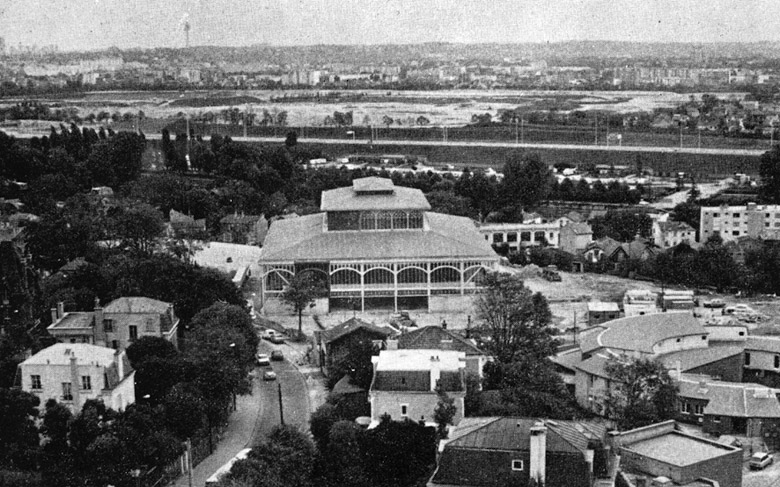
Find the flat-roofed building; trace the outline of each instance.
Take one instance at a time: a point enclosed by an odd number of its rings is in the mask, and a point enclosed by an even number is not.
[[[92,399],[100,400],[115,411],[120,411],[135,402],[134,372],[125,352],[86,343],[58,343],[40,351],[19,365],[19,377],[22,389],[39,397],[42,405],[49,399],[54,399],[70,408],[76,415],[86,401]]]
[[[652,478],[664,476],[668,478],[678,485],[685,485],[701,479],[710,479],[716,481],[720,487],[742,487],[742,466],[743,454],[742,449],[679,431],[675,421],[671,420],[616,434],[614,438],[620,457],[620,469],[637,474],[645,474]]]
[[[419,309],[435,312],[463,311],[472,308],[473,296],[483,290],[481,282],[486,272],[497,267],[499,257],[479,233],[474,222],[467,218],[430,212],[430,205],[420,190],[395,186],[390,179],[371,177],[354,180],[352,186],[323,192],[320,213],[274,222],[270,227],[260,259],[263,307],[264,313],[280,313],[289,311],[279,298],[283,290],[296,274],[309,273],[320,278],[328,289],[327,297],[318,299],[312,312],[327,313],[336,309],[382,310]]]
[[[725,205],[701,208],[699,239],[703,242],[714,235],[719,235],[724,242],[733,241],[743,236],[773,240],[780,240],[780,205],[758,205],[753,202],[746,205],[736,206]]]

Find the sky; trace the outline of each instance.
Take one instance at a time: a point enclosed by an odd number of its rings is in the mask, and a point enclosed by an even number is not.
[[[114,46],[119,48],[184,47],[184,21],[190,24],[190,45],[240,46],[264,43],[274,45],[351,44],[396,44],[438,41],[449,42],[551,42],[571,40],[605,40],[651,42],[725,42],[780,41],[780,0],[325,0],[0,0],[0,37],[4,37],[7,46],[56,44],[60,50],[96,50]]]

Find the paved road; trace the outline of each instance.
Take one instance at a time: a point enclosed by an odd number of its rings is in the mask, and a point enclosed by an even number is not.
[[[734,149],[716,148],[638,146],[618,146],[563,144],[499,142],[476,141],[406,140],[390,140],[380,139],[375,141],[375,145],[392,146],[432,146],[465,147],[507,148],[540,149],[577,150],[625,152],[662,153],[677,153],[711,155],[751,156],[756,158],[767,151],[765,150]],[[298,142],[303,143],[368,145],[368,140],[335,139],[325,138],[307,138],[299,137]],[[245,142],[284,143],[285,137],[249,137],[233,136],[233,141]],[[34,134],[5,131],[10,135],[23,139],[47,134]],[[152,133],[146,135],[147,139],[154,140],[161,140],[161,134]],[[204,136],[207,141],[210,136]]]
[[[286,360],[282,362],[272,362],[271,367],[257,367],[251,395],[241,396],[237,399],[237,409],[230,417],[226,431],[214,452],[193,469],[193,486],[197,487],[205,485],[205,481],[218,469],[243,449],[264,438],[279,422],[278,384],[282,386],[283,408],[285,423],[308,428],[309,410],[309,396],[304,377],[292,364]],[[262,381],[262,372],[272,367],[278,376],[278,381]],[[175,487],[188,487],[189,481],[186,475],[176,480]],[[259,345],[262,353],[270,353],[272,346],[264,342]]]

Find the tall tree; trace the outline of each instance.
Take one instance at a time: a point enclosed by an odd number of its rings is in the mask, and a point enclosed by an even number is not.
[[[281,295],[281,299],[291,307],[298,316],[298,333],[302,336],[302,317],[303,311],[310,307],[314,306],[316,299],[325,296],[327,292],[327,288],[321,279],[312,272],[297,273],[290,283],[284,290]]]
[[[623,430],[632,429],[672,418],[676,415],[678,389],[665,367],[659,362],[649,359],[632,359],[625,356],[611,358],[606,367],[606,371],[614,385],[608,390],[605,404],[607,415],[617,423],[619,429]]]
[[[522,356],[542,359],[555,353],[556,344],[553,328],[549,326],[552,316],[546,299],[539,293],[532,293],[518,276],[502,273],[489,273],[485,278],[484,284],[487,289],[478,299],[476,304],[479,318],[483,321],[480,332],[485,337],[484,348],[501,363],[509,363]]]
[[[514,206],[521,205],[525,208],[535,205],[548,197],[550,191],[552,179],[552,173],[549,167],[543,163],[539,155],[535,154],[513,154],[504,166],[503,172],[504,176],[501,186],[501,198],[504,206]]]
[[[766,152],[760,157],[759,172],[761,178],[761,182],[759,190],[759,195],[762,200],[768,203],[780,203],[780,146],[775,145],[771,150]]]
[[[457,408],[454,403],[454,399],[447,394],[443,387],[437,384],[436,389],[437,396],[438,398],[433,417],[437,424],[437,431],[439,438],[446,439],[447,437],[447,427],[452,424],[457,411]]]

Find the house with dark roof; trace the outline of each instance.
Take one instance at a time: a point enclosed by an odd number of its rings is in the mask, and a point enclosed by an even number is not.
[[[426,310],[432,312],[453,312],[471,309],[474,295],[481,290],[481,280],[485,273],[497,266],[499,257],[479,233],[474,222],[467,218],[431,212],[430,205],[420,190],[395,186],[390,179],[373,177],[354,180],[352,186],[322,192],[321,212],[292,219],[275,221],[270,227],[260,260],[263,312],[268,313],[288,313],[279,296],[295,275],[309,273],[320,278],[329,290],[327,297],[318,299],[310,312],[324,314],[336,309],[358,310]]]
[[[542,485],[549,487],[592,487],[595,479],[608,476],[610,456],[606,447],[606,427],[603,422],[585,421],[541,420],[530,418],[495,417],[491,418],[465,418],[443,443],[436,470],[428,483],[428,487],[460,486],[467,487],[490,487],[517,486]]]
[[[628,256],[625,250],[618,241],[609,237],[603,237],[588,244],[583,252],[585,259],[592,264],[598,263],[606,260],[615,265],[627,259]]]
[[[381,348],[389,336],[394,332],[388,328],[380,327],[354,317],[332,328],[314,333],[318,346],[320,362],[324,367],[326,374],[328,368],[345,357],[354,347],[362,344],[371,343]]]
[[[652,236],[654,244],[659,247],[665,249],[671,248],[683,243],[694,244],[696,239],[696,233],[695,229],[685,222],[671,221],[666,221],[654,220],[652,226]]]
[[[410,419],[416,421],[423,421],[434,426],[434,410],[438,402],[437,387],[441,387],[454,401],[456,413],[452,423],[456,426],[463,417],[466,388],[465,377],[465,353],[456,351],[413,349],[397,350],[381,350],[378,356],[372,357],[373,369],[373,377],[369,392],[372,425],[378,424],[381,417],[386,414],[394,420]]]
[[[172,236],[196,236],[206,232],[206,219],[196,219],[188,214],[179,212],[173,209],[171,209],[169,213],[169,234]]]
[[[220,242],[252,245],[258,245],[262,246],[269,228],[269,223],[264,215],[249,215],[237,212],[233,214],[227,215],[220,220]]]
[[[559,244],[559,248],[564,251],[573,254],[578,254],[585,250],[592,241],[593,232],[591,227],[588,223],[582,222],[573,222],[562,226],[560,230]]]
[[[52,323],[46,330],[59,341],[70,343],[86,343],[109,347],[118,350],[124,350],[134,341],[144,336],[155,336],[164,338],[177,346],[177,335],[179,319],[175,314],[172,304],[145,297],[121,297],[102,307],[97,299],[94,310],[83,312],[66,312],[62,301],[51,311]]]
[[[466,372],[482,377],[483,366],[489,361],[489,356],[477,347],[473,341],[465,338],[455,331],[446,329],[439,326],[427,326],[402,333],[398,338],[398,349],[420,349],[443,350],[452,350],[465,353],[466,367]]]

